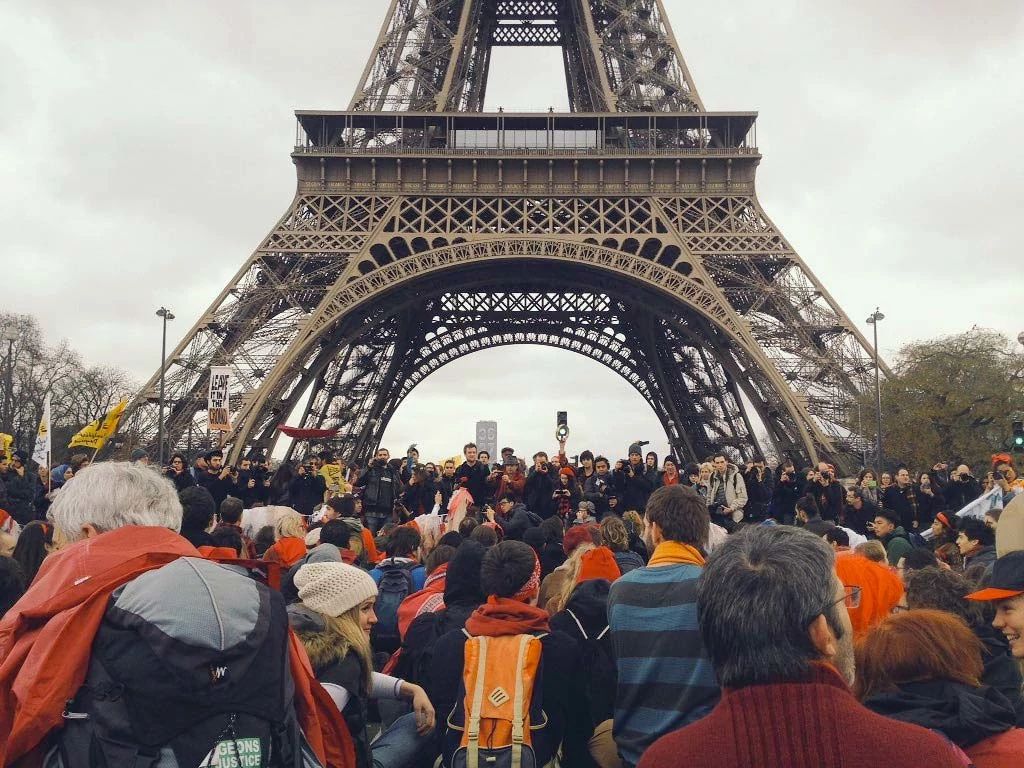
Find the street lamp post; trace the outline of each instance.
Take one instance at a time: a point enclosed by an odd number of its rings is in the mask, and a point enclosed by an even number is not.
[[[880,386],[880,372],[878,340],[878,325],[885,317],[876,306],[876,311],[868,317],[866,322],[872,325],[874,333],[874,356],[875,378],[876,410],[877,425],[876,434],[876,474],[880,479],[883,465],[882,438],[882,416]]]
[[[175,319],[174,313],[164,307],[162,307],[156,311],[156,315],[162,318],[162,345],[160,375],[159,392],[158,450],[159,458],[159,466],[163,468],[165,460],[164,411],[166,356],[167,322]]]
[[[2,426],[6,427],[9,434],[14,434],[14,409],[15,411],[13,384],[13,346],[19,337],[16,328],[8,325],[3,328],[0,339],[7,342],[6,373],[6,387],[5,418]]]

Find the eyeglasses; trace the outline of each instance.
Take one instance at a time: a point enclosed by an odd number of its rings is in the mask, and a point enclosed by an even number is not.
[[[829,603],[825,608],[829,608],[843,602],[847,608],[857,608],[860,606],[862,590],[860,586],[848,585],[844,587],[844,597]]]

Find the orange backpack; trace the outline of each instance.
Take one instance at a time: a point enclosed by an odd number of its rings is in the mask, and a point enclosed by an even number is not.
[[[499,637],[474,637],[466,633],[463,676],[460,692],[463,705],[456,704],[448,720],[449,734],[462,734],[449,764],[454,768],[536,768],[536,758],[532,746],[532,733],[547,726],[547,718],[542,709],[542,634],[538,636],[525,634]]]

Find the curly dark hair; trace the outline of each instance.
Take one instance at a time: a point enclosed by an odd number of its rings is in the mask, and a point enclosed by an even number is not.
[[[912,609],[924,608],[940,610],[957,615],[970,625],[977,625],[983,620],[979,605],[965,599],[965,596],[974,590],[972,583],[962,575],[941,567],[926,567],[905,574],[906,584],[906,598],[908,607]]]

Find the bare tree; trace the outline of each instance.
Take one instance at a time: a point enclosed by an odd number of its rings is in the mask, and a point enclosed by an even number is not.
[[[38,322],[34,316],[0,313],[0,327],[14,328],[17,337],[12,346],[10,357],[6,347],[0,350],[3,362],[0,366],[0,431],[9,431],[15,438],[16,446],[24,448],[30,447],[42,415],[46,395],[51,395],[51,427],[55,452],[63,448],[73,434],[90,422],[102,416],[122,399],[130,396],[137,387],[124,370],[107,366],[86,366],[78,352],[72,349],[66,339],[51,346],[46,344]],[[13,391],[8,391],[8,371]]]

